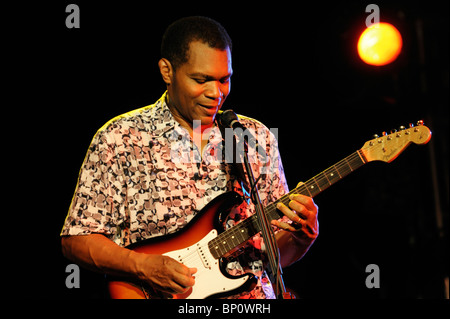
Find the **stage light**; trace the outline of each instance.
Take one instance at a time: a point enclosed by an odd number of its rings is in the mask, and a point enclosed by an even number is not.
[[[394,61],[401,51],[402,45],[402,38],[399,31],[392,25],[388,23],[381,22],[372,25],[366,28],[359,38],[357,47],[360,58],[366,63],[372,65],[380,66],[388,64]]]

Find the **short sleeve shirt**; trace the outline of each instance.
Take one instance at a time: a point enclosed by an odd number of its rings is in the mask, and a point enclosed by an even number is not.
[[[185,227],[204,206],[219,195],[232,190],[243,194],[242,189],[235,172],[224,156],[224,139],[218,126],[214,125],[210,132],[208,142],[202,154],[187,131],[174,119],[166,102],[166,92],[156,103],[124,114],[112,119],[99,129],[91,143],[80,171],[77,186],[62,230],[61,235],[85,235],[93,233],[103,234],[119,245],[124,247],[143,240],[174,233]],[[265,140],[264,149],[267,155],[263,160],[256,150],[250,151],[252,169],[258,181],[260,197],[264,205],[271,203],[286,193],[288,189],[278,151],[277,142],[272,132],[256,120],[240,116],[241,123],[252,132]],[[228,272],[235,275],[250,271],[256,274],[260,280],[254,291],[238,296],[248,298],[273,298],[273,291],[264,273],[264,249],[260,234],[251,239],[241,255],[229,260],[227,268]],[[243,200],[243,203],[231,210],[223,225],[227,229],[255,213],[253,204]]]

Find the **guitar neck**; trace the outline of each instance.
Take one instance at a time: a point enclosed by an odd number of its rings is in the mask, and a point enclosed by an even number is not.
[[[289,197],[292,194],[300,194],[312,197],[317,195],[329,187],[366,163],[362,152],[358,150],[334,165],[325,170],[304,183],[295,188],[274,202],[265,207],[265,212],[269,220],[278,219],[284,215],[275,207],[280,202],[288,206],[290,200]],[[255,214],[222,233],[208,243],[209,248],[213,256],[218,259],[234,250],[253,236],[261,231]]]
[[[335,183],[339,181],[366,163],[360,151],[356,151],[339,162],[315,176],[292,190],[273,203],[267,206],[265,210],[274,210],[278,212],[276,214],[268,215],[273,219],[278,216],[278,218],[284,214],[275,209],[279,201],[286,205],[290,202],[289,196],[292,194],[300,194],[312,197],[317,195]]]

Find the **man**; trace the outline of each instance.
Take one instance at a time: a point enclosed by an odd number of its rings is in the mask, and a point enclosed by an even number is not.
[[[233,73],[231,57],[232,43],[225,29],[214,20],[203,17],[190,17],[176,21],[165,32],[162,43],[159,69],[168,91],[155,104],[116,117],[103,126],[94,137],[80,172],[78,184],[61,235],[64,256],[93,271],[137,279],[162,292],[183,293],[195,284],[196,269],[163,255],[139,253],[124,247],[138,241],[177,232],[189,223],[199,210],[219,194],[232,190],[242,193],[241,183],[234,165],[225,162],[218,146],[223,140],[215,118],[230,92],[231,77]],[[318,235],[317,208],[312,199],[301,195],[295,195],[288,206],[281,205],[277,208],[286,215],[285,220],[273,220],[272,224],[277,227],[276,237],[283,267],[292,264],[304,255]],[[287,187],[275,137],[258,121],[242,117],[241,121],[245,127],[266,134],[266,150],[269,159],[265,161],[253,161],[252,166],[256,176],[263,204],[267,205],[286,193]],[[273,290],[266,276],[263,265],[264,257],[260,234],[251,239],[241,255],[229,259],[227,270],[232,275],[252,270],[260,280],[255,289],[234,297],[257,298],[274,298]],[[245,201],[232,210],[223,222],[227,228],[255,213],[254,206]]]

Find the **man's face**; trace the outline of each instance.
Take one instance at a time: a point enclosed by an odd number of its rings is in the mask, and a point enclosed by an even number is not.
[[[206,44],[196,41],[190,43],[189,60],[185,63],[177,68],[171,78],[171,82],[168,88],[169,98],[169,104],[177,120],[186,123],[180,123],[186,125],[193,126],[193,120],[200,120],[203,127],[208,127],[213,124],[216,114],[222,106],[230,91],[230,80],[232,73],[231,53],[229,49],[223,50],[211,48]]]

